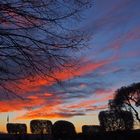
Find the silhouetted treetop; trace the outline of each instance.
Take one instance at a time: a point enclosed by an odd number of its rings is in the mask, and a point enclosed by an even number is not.
[[[120,108],[123,109],[121,108],[132,111],[134,114],[137,120],[140,122],[140,120],[138,112],[135,108],[140,106],[140,83],[134,83],[132,84],[131,85],[122,87],[115,92],[114,102],[114,106],[115,105]]]

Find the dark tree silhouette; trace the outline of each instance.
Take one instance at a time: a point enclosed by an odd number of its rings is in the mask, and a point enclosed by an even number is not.
[[[0,2],[0,58],[0,87],[9,91],[14,94],[13,90],[13,86],[17,87],[17,80],[27,78],[31,80],[36,74],[51,81],[54,80],[58,80],[54,73],[61,70],[63,68],[68,68],[74,65],[75,63],[74,59],[74,55],[70,55],[74,52],[85,46],[87,37],[82,30],[78,29],[77,22],[80,18],[84,10],[88,8],[91,4],[90,0],[42,0],[5,0]],[[6,83],[10,81],[10,86]]]
[[[48,120],[32,120],[30,123],[30,128],[32,133],[35,134],[47,134],[51,135],[52,133],[52,122]]]
[[[98,117],[99,117],[100,124],[102,129],[105,131],[110,131],[125,130],[131,130],[133,128],[133,124],[134,122],[132,113],[128,111],[118,110],[120,111],[116,110],[109,110],[107,111],[102,111],[100,112]]]
[[[136,108],[140,106],[140,83],[134,83],[128,86],[124,86],[117,90],[115,93],[114,101],[112,102],[114,102],[114,106],[116,106],[118,108],[127,110],[131,111],[134,115],[135,117],[139,122],[140,124],[140,118],[139,113]]]
[[[7,127],[6,125],[7,129],[7,132],[10,134],[26,134],[27,132],[27,128],[26,124],[14,123],[7,123]]]
[[[53,126],[53,134],[54,138],[59,139],[59,138],[62,139],[70,139],[70,140],[75,137],[76,133],[74,125],[70,122],[62,120],[58,121],[56,121]]]

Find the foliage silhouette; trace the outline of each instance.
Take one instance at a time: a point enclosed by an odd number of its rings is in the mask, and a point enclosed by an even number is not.
[[[140,124],[140,118],[139,113],[136,108],[137,107],[139,107],[140,105],[140,83],[134,83],[128,86],[124,86],[118,89],[115,93],[114,101],[113,101],[115,106],[119,107],[118,108],[127,110],[131,111],[134,115],[137,121],[138,120]]]
[[[98,117],[99,119],[101,128],[105,131],[110,131],[125,130],[129,130],[133,129],[133,124],[134,122],[132,113],[128,111],[118,110],[109,110],[105,111],[102,111],[100,112]]]
[[[10,134],[26,134],[27,132],[27,128],[26,124],[14,123],[7,123],[7,127],[6,125],[7,129],[7,132]]]
[[[83,125],[82,128],[82,133],[86,135],[90,135],[96,133],[97,132],[101,132],[101,127],[98,125]]]
[[[36,75],[44,78],[44,77],[51,81],[58,80],[54,73],[63,69],[64,68],[68,68],[75,65],[75,61],[71,57],[70,52],[78,50],[86,45],[87,37],[84,32],[79,29],[76,29],[76,22],[79,21],[84,10],[91,6],[92,0],[69,0],[71,1],[59,0],[56,1],[52,0],[15,0],[8,0],[4,1],[0,1],[0,10],[1,14],[0,19],[0,87],[9,93],[10,91],[14,96],[16,95],[13,89],[17,88],[16,91],[19,88],[17,84],[18,80],[28,78],[31,82]],[[10,82],[10,86],[8,86],[7,81]],[[69,25],[69,23],[73,24],[75,25]]]
[[[76,133],[74,125],[70,122],[63,120],[58,120],[60,121],[56,121],[53,126],[53,134],[54,138],[59,139],[59,138],[62,139],[73,139],[76,135]]]
[[[52,133],[52,122],[48,120],[32,120],[30,123],[30,128],[32,133],[35,134],[47,134],[51,135]]]

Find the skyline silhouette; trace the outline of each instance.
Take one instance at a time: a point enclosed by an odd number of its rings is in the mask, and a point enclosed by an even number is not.
[[[50,4],[50,9],[56,10],[57,16],[53,13],[49,14],[56,18],[61,18],[55,20],[60,20],[57,24],[51,19],[46,24],[46,19],[42,23],[42,17],[40,20],[36,20],[31,16],[27,16],[30,20],[26,21],[23,12],[26,9],[27,14],[33,14],[26,6],[29,2],[26,3],[22,8],[18,7],[20,9],[16,14],[14,7],[9,15],[12,20],[12,24],[0,17],[0,84],[0,131],[6,132],[6,126],[7,122],[12,123],[23,123],[27,124],[27,132],[30,132],[30,120],[39,119],[44,119],[51,120],[53,124],[58,120],[65,120],[73,123],[77,132],[82,132],[82,125],[99,125],[98,115],[100,111],[108,110],[108,101],[114,99],[115,91],[123,86],[127,86],[133,83],[138,83],[140,79],[140,20],[139,16],[140,10],[140,0],[119,0],[115,1],[109,0],[104,1],[102,0],[97,1],[91,0],[87,7],[86,7],[78,3],[74,3],[76,8],[82,8],[79,14],[72,13],[68,13],[73,11],[73,3],[69,2],[64,4],[58,3]],[[28,38],[33,37],[34,41],[23,38],[13,36],[13,33],[22,35],[22,37],[26,34]],[[37,27],[41,25],[41,29],[32,29],[32,25],[28,22],[30,21],[34,23]],[[24,30],[18,29],[16,33],[13,23],[18,26],[22,26]],[[12,44],[14,49],[8,48],[8,51],[2,48],[10,44]],[[5,3],[1,2],[0,1],[1,10],[5,15],[5,6],[1,6]],[[140,125],[136,122],[133,127],[140,129]],[[22,46],[22,52],[18,50],[17,44]],[[63,20],[65,14],[72,17]],[[42,54],[44,47],[47,54],[48,55]],[[32,3],[33,7],[38,5],[40,3]],[[135,106],[138,112],[140,112],[139,106]],[[38,49],[41,45],[42,50],[38,52]],[[25,23],[31,26],[23,26],[23,23]],[[10,6],[19,6],[20,5],[11,4]],[[47,34],[43,31],[47,28]],[[18,53],[18,59],[14,55]],[[69,33],[67,28],[72,29]],[[22,66],[20,68],[21,62],[24,62]],[[71,10],[67,9],[68,4]],[[74,29],[77,32],[70,32]],[[20,78],[16,81],[13,81],[17,78]],[[28,50],[32,45],[33,48]],[[48,8],[44,8],[44,12]],[[37,15],[33,15],[38,19]],[[6,33],[10,33],[10,37]],[[68,50],[64,48],[68,46]],[[47,75],[45,79],[43,75]],[[6,37],[6,40],[1,40]],[[20,57],[24,54],[25,57]],[[42,16],[46,18],[43,13]],[[6,30],[5,33],[1,31]],[[4,56],[8,55],[6,59]],[[16,91],[10,93],[9,91]],[[31,57],[27,57],[31,54]],[[28,61],[22,61],[27,59]],[[44,46],[47,45],[46,49]],[[56,54],[57,58],[54,57]]]

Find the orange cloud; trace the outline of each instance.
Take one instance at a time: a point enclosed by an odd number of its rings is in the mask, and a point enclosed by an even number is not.
[[[27,109],[28,107],[28,109],[36,107],[40,105],[43,105],[44,103],[44,99],[39,99],[34,97],[34,100],[32,97],[32,101],[30,98],[26,100],[19,100],[21,99],[17,100],[18,99],[4,101],[0,101],[0,107],[1,105],[0,112],[4,112],[17,111],[24,109]]]
[[[27,77],[27,79],[23,79],[18,81],[12,85],[11,83],[7,83],[7,87],[12,88],[10,89],[15,89],[18,95],[27,94],[29,92],[40,92],[41,87],[44,86],[50,86],[57,83],[57,81],[58,80],[62,81],[68,80],[72,79],[76,77],[82,76],[89,73],[93,72],[99,68],[110,63],[115,59],[113,58],[110,59],[97,62],[84,62],[84,64],[80,66],[76,69],[72,68],[68,69],[63,69],[60,71],[56,71],[52,76],[53,77],[46,77],[42,78],[42,75],[40,78],[40,75],[37,75],[33,78]],[[53,78],[51,78],[54,77],[55,77],[55,79]]]
[[[64,101],[59,98],[58,98],[52,102],[51,102],[48,104],[46,104],[38,109],[33,110],[29,111],[23,116],[18,117],[18,119],[29,120],[27,119],[44,118],[50,119],[55,118],[64,118],[71,117],[77,115],[84,115],[90,111],[94,111],[104,109],[108,107],[108,103],[107,101],[113,98],[112,90],[108,91],[108,90],[104,91],[102,90],[98,91],[98,95],[100,91],[102,95],[103,93],[101,92],[104,92],[105,95],[102,97],[96,98],[95,100],[94,97],[89,97],[94,99],[89,99],[82,100],[79,102],[74,103],[67,105],[64,104]],[[97,105],[97,104],[101,104],[102,105]]]
[[[97,104],[98,103],[102,103],[107,101],[113,98],[113,94],[109,94],[104,97],[101,97],[97,99],[98,98],[94,99],[82,100],[78,103],[68,106],[69,109],[79,109],[84,107],[85,108],[91,106],[92,108],[92,106]]]
[[[48,103],[50,104],[45,103],[47,104],[42,107],[38,109],[31,111],[27,112],[24,116],[21,116],[16,119],[18,119],[22,120],[22,119],[26,120],[25,119],[42,118],[60,118],[61,116],[57,113],[55,112],[59,110],[60,106],[61,103],[62,105],[62,103],[61,99],[56,99],[58,100],[55,100],[51,102]]]
[[[79,103],[77,103],[73,105],[69,105],[64,107],[64,99],[60,99],[63,98],[53,93],[49,93],[47,90],[46,93],[41,94],[40,91],[43,85],[44,86],[50,86],[56,83],[56,81],[51,78],[45,79],[40,78],[42,77],[37,76],[32,80],[34,81],[27,80],[29,79],[21,80],[17,84],[21,89],[21,90],[18,94],[22,96],[24,95],[27,99],[28,100],[19,100],[15,99],[7,101],[0,101],[0,105],[3,107],[0,110],[0,112],[16,111],[18,110],[27,109],[27,113],[23,116],[19,117],[19,119],[25,119],[38,118],[47,117],[51,118],[60,117],[68,117],[76,115],[83,115],[82,113],[76,112],[71,112],[68,114],[62,112],[63,108],[71,109],[75,109],[77,110],[81,108],[82,107],[88,108],[92,105],[96,104],[96,103],[104,100],[93,100],[95,99],[89,100],[85,100]],[[77,69],[75,70],[71,69],[69,70],[65,69],[61,71],[58,71],[54,73],[54,77],[62,81],[72,79],[78,76],[82,76],[88,73],[94,72],[96,70],[112,62],[115,58],[98,62],[86,62]],[[30,94],[27,93],[31,92],[30,93]],[[33,93],[36,92],[36,94]],[[106,100],[108,99],[103,99]]]

